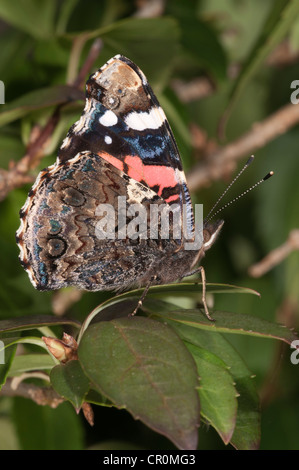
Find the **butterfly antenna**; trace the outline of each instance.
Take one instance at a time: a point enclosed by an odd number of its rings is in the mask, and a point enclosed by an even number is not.
[[[248,160],[244,166],[236,176],[231,182],[219,198],[214,205],[210,211],[205,219],[205,221],[209,221],[213,216],[213,214],[212,214],[215,209],[219,204],[222,199],[233,185],[236,181],[241,175],[248,167],[253,161],[254,160],[254,156],[252,154],[251,156]],[[218,213],[218,212],[219,211],[215,212]]]
[[[275,174],[271,170],[266,176],[252,186],[250,187],[238,196],[227,203],[215,212],[211,214],[212,211],[210,211],[209,216],[205,219],[205,223],[207,223],[210,219],[235,202],[254,189]],[[244,167],[239,174],[235,179],[230,185],[225,192],[226,192],[240,174],[246,168]],[[222,195],[220,199],[219,200],[224,196]],[[217,205],[215,204],[214,208]]]

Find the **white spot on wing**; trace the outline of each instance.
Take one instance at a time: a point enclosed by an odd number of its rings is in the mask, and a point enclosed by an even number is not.
[[[160,108],[153,107],[147,112],[136,112],[134,111],[130,113],[125,117],[125,121],[129,128],[139,131],[142,131],[146,129],[159,129],[162,125],[165,120],[165,116],[163,110],[159,107]]]
[[[108,144],[108,145],[112,143],[112,138],[110,136],[106,135],[104,139],[106,144]]]
[[[109,127],[114,125],[117,124],[118,120],[117,116],[116,115],[113,111],[109,110],[107,110],[99,119],[99,123],[106,127]]]

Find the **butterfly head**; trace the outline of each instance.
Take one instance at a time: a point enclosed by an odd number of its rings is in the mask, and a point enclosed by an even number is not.
[[[224,223],[224,220],[218,220],[214,222],[204,222],[203,227],[203,248],[204,252],[208,250],[209,250],[216,240]]]

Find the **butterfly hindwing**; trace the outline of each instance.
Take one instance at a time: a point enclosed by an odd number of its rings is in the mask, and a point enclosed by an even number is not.
[[[90,152],[83,152],[63,164],[56,164],[42,171],[21,213],[22,223],[17,235],[21,252],[22,265],[26,268],[35,287],[41,290],[57,289],[70,285],[89,290],[106,290],[120,288],[141,283],[144,275],[149,273],[160,261],[157,257],[161,240],[150,239],[147,224],[145,229],[147,235],[143,240],[139,230],[139,239],[136,243],[131,235],[130,241],[126,233],[119,238],[119,218],[117,209],[125,211],[125,225],[130,228],[129,222],[133,219],[126,216],[130,204],[141,205],[148,212],[150,203],[165,204],[152,190],[137,182],[97,155]],[[109,218],[111,239],[103,238],[99,228],[104,226],[107,236],[107,224],[102,221],[103,215]],[[164,253],[173,252],[176,247],[174,242],[163,247]]]

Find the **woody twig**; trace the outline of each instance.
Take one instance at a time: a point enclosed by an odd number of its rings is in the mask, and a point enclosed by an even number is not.
[[[31,140],[27,148],[27,152],[17,163],[11,162],[9,170],[0,169],[0,200],[4,199],[10,191],[25,184],[33,181],[33,177],[27,174],[29,171],[37,166],[44,154],[44,150],[59,120],[59,110],[60,106],[59,105],[50,118],[45,126],[41,129],[34,128],[32,134],[34,136]]]
[[[50,387],[41,387],[31,383],[21,382],[17,384],[17,386],[14,385],[14,378],[8,378],[6,382],[2,388],[0,392],[1,396],[18,396],[30,399],[39,405],[47,405],[54,409],[65,400],[60,396]]]
[[[253,125],[250,131],[234,141],[208,155],[204,161],[199,163],[191,170],[187,176],[187,180],[190,191],[194,191],[204,186],[208,186],[211,182],[222,178],[235,169],[238,160],[250,155],[258,149],[263,147],[268,143],[280,135],[285,133],[294,126],[299,123],[299,105],[287,104],[264,120]]]
[[[272,251],[262,260],[249,268],[249,274],[253,277],[260,277],[277,265],[283,261],[291,252],[295,250],[299,250],[299,229],[293,229],[290,233],[288,238],[286,242]]]
[[[184,103],[187,103],[204,98],[210,95],[215,91],[215,87],[213,83],[209,78],[205,77],[199,77],[187,82],[183,81],[179,79],[174,79],[171,81],[171,85],[181,101]]]
[[[0,169],[0,201],[6,198],[7,195],[10,191],[27,183],[32,183],[35,178],[28,174],[31,170],[37,167],[43,157],[44,157],[47,146],[60,119],[61,108],[70,101],[66,95],[65,101],[56,106],[55,110],[48,120],[44,127],[38,128],[37,126],[32,129],[30,141],[27,147],[26,154],[16,163],[11,161],[9,170]],[[100,51],[103,43],[97,38],[93,43],[85,62],[71,85],[74,87],[81,88],[86,74],[90,70]]]

